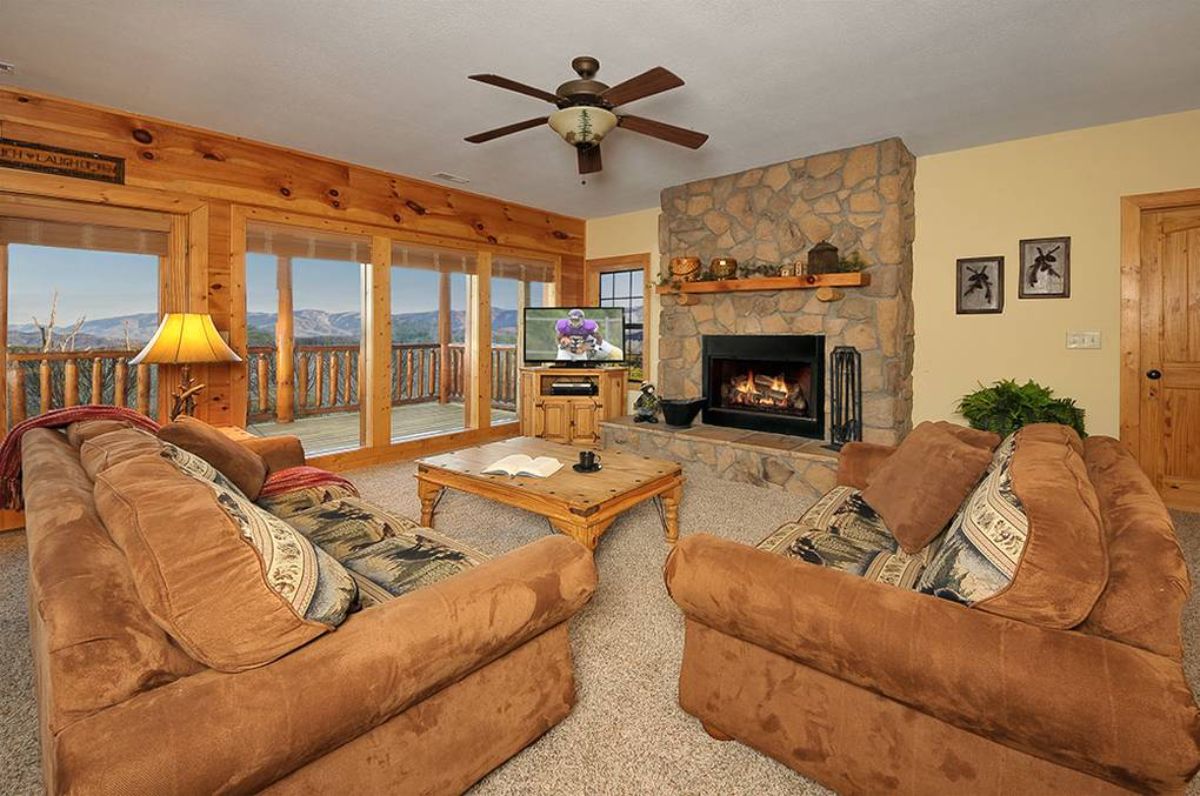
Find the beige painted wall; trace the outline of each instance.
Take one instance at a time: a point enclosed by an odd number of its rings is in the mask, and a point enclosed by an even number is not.
[[[1120,196],[1131,194],[1200,187],[1200,111],[1191,111],[918,158],[916,173],[916,233],[913,295],[915,308],[914,421],[954,417],[958,398],[979,383],[1003,378],[1034,379],[1079,402],[1086,410],[1089,433],[1118,434]],[[1071,299],[1018,300],[1020,238],[1071,236]],[[1005,305],[1002,315],[959,316],[955,315],[955,258],[992,255],[1005,256]],[[1100,331],[1102,338],[1100,350],[1068,350],[1065,346],[1067,331]]]
[[[954,418],[957,400],[977,384],[1002,378],[1035,379],[1076,400],[1086,409],[1089,433],[1118,434],[1120,196],[1124,195],[1200,187],[1200,110],[1042,136],[919,158],[916,171],[916,233],[913,296],[915,309],[914,420]],[[1018,240],[1061,235],[1072,237],[1071,299],[1018,300]],[[954,268],[957,257],[1005,256],[1005,309],[1000,315],[957,316],[954,311]],[[658,269],[657,208],[587,221],[587,257],[649,251]],[[1065,347],[1067,331],[1100,331],[1100,350],[1069,350]],[[648,350],[657,351],[657,339],[648,338]]]
[[[660,259],[658,240],[658,222],[660,211],[657,206],[645,210],[588,220],[586,230],[586,258],[591,259],[648,252],[650,256],[650,278],[657,281]],[[657,360],[658,336],[659,298],[656,293],[652,297],[652,305],[646,312],[645,349],[647,361],[645,371],[652,381]]]

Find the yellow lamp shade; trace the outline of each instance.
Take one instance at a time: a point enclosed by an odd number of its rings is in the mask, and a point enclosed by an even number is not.
[[[174,364],[240,362],[240,358],[225,342],[216,329],[211,316],[205,313],[166,313],[154,335],[141,352],[131,359],[130,363]]]

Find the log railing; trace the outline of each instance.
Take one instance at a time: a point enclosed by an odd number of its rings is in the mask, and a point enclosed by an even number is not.
[[[358,381],[360,354],[358,345],[296,345],[294,359],[294,415],[298,417],[359,410]],[[443,349],[436,343],[397,343],[392,345],[392,381],[390,393],[392,406],[432,402],[462,402],[466,382],[464,344],[450,343],[445,350],[448,372],[443,382]],[[251,422],[269,421],[276,417],[276,349],[272,346],[253,346],[248,349],[249,402]],[[492,350],[493,407],[512,410],[516,407],[517,366],[515,345],[496,345]]]
[[[101,404],[133,408],[144,414],[154,416],[156,412],[157,378],[155,369],[148,364],[130,365],[128,361],[136,352],[123,350],[88,350],[64,352],[9,351],[7,355],[6,396],[10,426],[36,415],[55,409],[85,404]]]

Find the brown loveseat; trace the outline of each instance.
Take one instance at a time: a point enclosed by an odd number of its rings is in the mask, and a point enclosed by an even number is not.
[[[308,792],[437,794],[461,792],[568,715],[575,697],[566,622],[591,596],[597,575],[586,549],[562,537],[547,538],[424,587],[349,615],[338,627],[267,664],[232,673],[210,669],[188,655],[152,617],[136,589],[130,563],[103,522],[93,493],[101,494],[82,465],[80,448],[63,432],[37,428],[23,437],[24,492],[30,565],[30,621],[36,671],[44,776],[49,793],[188,793]],[[271,469],[304,463],[298,444],[284,442],[262,451]]]
[[[1110,437],[1080,438],[1059,427],[1029,431],[1046,455],[1080,477],[1071,485],[1044,472],[1020,475],[1033,536],[1066,517],[1082,526],[1096,522],[1103,567],[1094,591],[1066,578],[1055,588],[1057,573],[1038,569],[1044,553],[1027,547],[1021,565],[1045,593],[1044,605],[1024,606],[1042,611],[1054,603],[1084,600],[1084,621],[1061,627],[1013,619],[994,606],[965,604],[705,535],[687,537],[666,562],[667,587],[686,617],[686,638],[678,700],[716,738],[732,737],[843,793],[1054,793],[1181,792],[1200,765],[1200,716],[1181,666],[1180,616],[1190,585],[1169,514],[1134,460]],[[893,449],[856,442],[842,450],[839,484],[860,488]],[[1090,559],[1091,551],[1078,551],[1071,561]]]

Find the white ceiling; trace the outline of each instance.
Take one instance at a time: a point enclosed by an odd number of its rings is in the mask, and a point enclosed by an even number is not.
[[[1200,0],[860,0],[720,2],[709,0],[606,0],[602,2],[349,0],[0,0],[0,59],[18,66],[0,82],[153,115],[427,179],[438,170],[468,176],[468,189],[577,216],[595,217],[657,205],[662,187],[898,134],[919,155],[1200,106]],[[696,152],[618,129],[603,144],[605,170],[581,185],[573,150],[542,127],[478,146],[463,142],[466,135],[546,113],[551,105],[465,79],[471,73],[494,72],[550,91],[572,75],[568,61],[577,54],[593,54],[603,63],[598,77],[611,85],[660,63],[684,78],[687,86],[625,106],[628,112],[707,132],[712,139]]]

